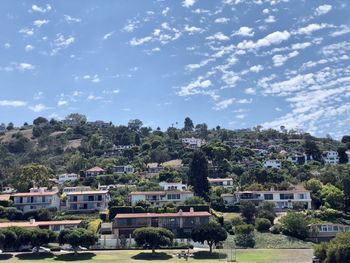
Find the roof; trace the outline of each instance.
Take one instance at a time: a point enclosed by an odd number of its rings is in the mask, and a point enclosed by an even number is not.
[[[0,197],[0,201],[4,201],[9,200],[11,195],[9,194],[1,194]]]
[[[11,196],[15,197],[19,197],[36,196],[50,196],[58,194],[58,192],[57,191],[51,192],[47,191],[49,192],[37,192],[21,193],[16,193],[11,195]]]
[[[32,222],[28,221],[24,222],[6,222],[0,223],[0,228],[17,227],[31,228],[35,228],[41,226],[60,225],[78,225],[83,221],[81,220],[64,220],[60,221],[36,221]]]
[[[208,178],[208,181],[211,182],[218,182],[229,181],[233,181],[233,179],[231,178]]]
[[[104,172],[105,170],[100,167],[96,166],[96,167],[91,168],[86,171],[87,172]]]
[[[115,219],[119,219],[136,218],[155,218],[153,217],[164,218],[183,217],[194,217],[192,216],[201,217],[210,217],[211,215],[210,213],[201,211],[202,212],[187,212],[167,213],[160,213],[162,214],[154,213],[141,213],[121,214],[117,214],[115,217]]]
[[[168,162],[164,162],[160,165],[163,167],[181,167],[182,165],[182,160],[180,159],[173,159],[175,160],[166,161]]]
[[[131,192],[130,195],[162,195],[174,193],[180,193],[178,194],[182,193],[189,194],[193,192],[189,191],[173,190],[169,190],[171,191],[147,191],[139,192],[141,191],[137,192]]]
[[[159,163],[148,163],[147,166],[147,168],[160,168],[158,164]]]
[[[271,191],[239,191],[235,192],[236,194],[253,193],[258,193],[256,194],[261,193],[298,193],[311,192],[307,190],[273,190]]]
[[[66,192],[66,195],[86,195],[101,194],[106,194],[109,192],[106,190],[95,190],[97,191],[91,190],[93,191],[84,191],[70,192]]]

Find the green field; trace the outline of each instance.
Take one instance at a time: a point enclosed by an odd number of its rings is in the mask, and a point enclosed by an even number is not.
[[[81,263],[85,262],[98,263],[124,263],[137,262],[141,263],[155,261],[160,263],[165,262],[173,263],[178,262],[186,262],[184,259],[178,259],[176,256],[177,250],[158,252],[156,258],[151,257],[149,251],[135,251],[129,250],[127,251],[100,251],[80,253],[79,255],[75,256],[71,254],[40,255],[26,254],[17,254],[13,255],[7,254],[1,254],[0,261],[8,263],[22,261],[30,263],[31,262],[54,262],[58,263],[63,262],[72,262]],[[245,250],[237,250],[237,262],[244,263],[295,263],[293,262],[303,263],[310,262],[312,254],[312,250],[279,250],[257,249],[249,249]],[[188,262],[199,262],[203,263],[218,262],[224,262],[227,260],[219,259],[198,259],[190,258]]]

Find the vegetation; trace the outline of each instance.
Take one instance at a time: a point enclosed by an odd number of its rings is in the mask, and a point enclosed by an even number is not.
[[[60,232],[58,237],[58,241],[60,245],[62,245],[67,244],[71,246],[74,251],[75,256],[77,254],[80,246],[85,247],[89,247],[93,245],[97,242],[97,236],[92,232],[88,230],[82,228],[78,228],[76,229],[65,229]]]
[[[155,249],[160,247],[161,246],[170,246],[173,242],[173,240],[174,236],[172,232],[168,230],[163,228],[145,227],[143,228],[139,228],[135,230],[134,229],[133,236],[136,242],[139,247],[148,248],[152,249],[152,254],[155,254]]]
[[[314,253],[322,262],[329,263],[345,263],[349,261],[350,255],[350,233],[348,232],[346,233],[340,233],[332,240],[328,243],[322,243],[315,247],[315,251]]]

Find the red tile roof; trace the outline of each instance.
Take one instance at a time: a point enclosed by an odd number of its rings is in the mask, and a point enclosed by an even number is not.
[[[97,191],[99,190],[93,191],[94,190],[90,191],[84,191],[70,192],[66,192],[66,195],[87,195],[102,194],[107,194],[108,192],[107,190],[103,190]]]
[[[9,200],[11,195],[9,194],[1,194],[0,197],[0,201],[4,201]]]
[[[6,222],[0,223],[0,228],[17,227],[32,228],[36,228],[40,226],[60,225],[78,225],[83,221],[81,220],[64,220],[60,221],[36,221],[32,222],[28,221],[24,222]]]
[[[160,213],[162,214],[154,213],[140,213],[122,214],[118,214],[114,217],[117,219],[137,218],[153,218],[155,217],[162,218],[184,217],[210,217],[211,215],[210,213],[201,211],[202,212],[189,212],[165,213]]]
[[[87,170],[86,172],[105,172],[105,170],[100,167],[97,166],[92,168]]]

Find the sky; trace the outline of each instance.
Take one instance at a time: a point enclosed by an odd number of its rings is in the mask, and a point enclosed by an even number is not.
[[[22,1],[2,0],[0,6],[0,122],[13,122],[18,125],[29,122],[38,116],[61,119],[73,112],[85,114],[89,120],[111,121],[116,124],[125,124],[131,119],[140,118],[145,125],[164,129],[172,125],[181,128],[187,115],[197,124],[206,122],[211,128],[217,125],[231,129],[247,128],[261,125],[265,128],[284,126],[289,129],[300,129],[318,136],[330,135],[335,138],[350,133],[350,2],[337,0],[182,0],[177,1],[155,0],[151,1],[127,0]]]

